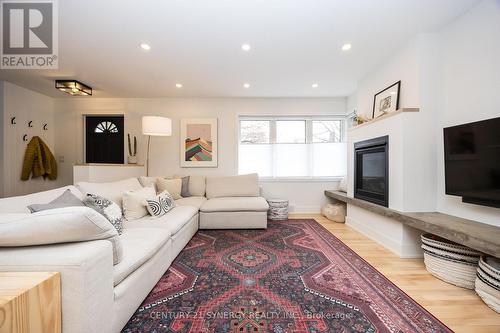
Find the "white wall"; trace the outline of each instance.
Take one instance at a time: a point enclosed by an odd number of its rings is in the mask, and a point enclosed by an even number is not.
[[[49,147],[54,154],[54,136],[55,132],[54,105],[54,99],[18,86],[8,82],[3,82],[3,117],[2,134],[3,138],[2,153],[2,159],[3,167],[2,174],[3,196],[9,196],[20,195],[54,188],[58,186],[58,182],[46,180],[42,178],[31,179],[27,181],[20,180],[25,151],[27,144],[33,136],[39,136]],[[11,117],[16,117],[16,125],[11,124]],[[28,141],[23,143],[23,134],[27,134]],[[48,130],[44,131],[42,127],[46,122],[48,125]],[[28,124],[29,121],[33,121],[33,127],[29,129]]]
[[[438,210],[450,214],[494,224],[500,226],[500,209],[462,203],[460,197],[445,195],[443,137],[442,128],[450,126],[492,118],[500,116],[500,1],[486,0],[444,29],[440,34],[442,53],[442,73],[443,77],[442,106],[439,111],[437,149],[438,160],[437,167],[438,176],[437,193],[437,202]]]
[[[419,107],[419,77],[418,73],[419,69],[417,50],[419,42],[415,39],[411,41],[389,60],[386,63],[382,64],[375,70],[367,75],[358,82],[358,89],[356,94],[358,114],[362,115],[370,119],[372,118],[373,105],[374,95],[380,91],[401,80],[401,90],[399,104],[400,108],[405,107],[410,108],[415,107]]]
[[[173,135],[169,137],[153,137],[151,142],[150,175],[168,175],[182,173],[212,175],[237,175],[237,121],[239,115],[328,115],[345,114],[346,106],[346,98],[180,98],[158,99],[102,99],[68,98],[56,100],[58,131],[56,139],[56,149],[59,156],[64,156],[65,162],[60,164],[61,174],[61,185],[72,183],[72,164],[83,164],[83,114],[125,114],[125,131],[137,136],[139,145],[139,163],[143,162],[146,146],[146,137],[141,136],[141,116],[146,115],[160,115],[173,118]],[[180,138],[180,118],[204,118],[218,118],[218,128],[219,168],[181,168],[179,156]],[[303,212],[319,211],[321,205],[327,201],[323,193],[325,189],[337,188],[337,182],[263,182],[263,188],[265,197],[279,197],[288,198],[293,210]]]
[[[445,195],[444,176],[444,160],[442,131],[444,127],[496,117],[500,116],[500,1],[485,0],[440,31],[433,34],[418,35],[383,65],[359,82],[357,92],[350,99],[355,97],[359,114],[371,115],[374,94],[398,80],[402,80],[400,100],[400,108],[417,107],[421,109],[417,117],[409,117],[405,120],[404,133],[405,146],[413,148],[404,156],[404,165],[414,166],[404,170],[404,185],[411,184],[412,190],[406,201],[411,204],[432,200],[434,210],[491,224],[500,225],[500,209],[462,203],[460,197]],[[422,204],[422,208],[429,207]]]

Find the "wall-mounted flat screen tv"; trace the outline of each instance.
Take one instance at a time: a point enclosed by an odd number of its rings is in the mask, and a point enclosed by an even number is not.
[[[461,196],[463,202],[500,208],[500,117],[482,121],[444,128],[445,176],[446,188],[446,194]]]

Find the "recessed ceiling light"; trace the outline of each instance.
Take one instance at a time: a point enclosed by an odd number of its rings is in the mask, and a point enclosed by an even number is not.
[[[145,50],[149,51],[151,48],[152,47],[148,44],[143,43],[140,45],[143,50]]]
[[[177,88],[181,88],[184,86],[180,83],[176,83],[175,85]]]
[[[318,88],[319,84],[317,83],[313,83],[312,86],[312,88]]]
[[[395,91],[391,91],[390,93],[391,95],[395,95],[397,93]]]
[[[251,45],[247,44],[242,44],[241,48],[242,50],[247,52],[250,51],[251,47]]]
[[[243,87],[247,89],[250,88],[250,84],[249,83],[245,83],[244,82]]]
[[[343,50],[341,51],[347,51],[351,49],[352,47],[352,45],[348,43],[346,44],[344,44],[341,49]]]

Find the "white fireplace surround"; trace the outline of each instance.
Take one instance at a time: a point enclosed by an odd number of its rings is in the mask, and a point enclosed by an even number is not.
[[[434,130],[424,125],[429,121],[423,112],[407,112],[403,109],[394,114],[349,130],[348,135],[348,196],[353,197],[354,185],[354,143],[387,135],[389,139],[388,158],[389,178],[389,208],[404,212],[415,212],[436,211],[436,191],[435,168],[436,158],[435,145],[431,144],[435,137]],[[378,242],[402,258],[409,258],[422,257],[422,252],[420,246],[420,232],[397,221],[348,204],[346,223],[352,227]],[[429,134],[423,135],[427,130]]]

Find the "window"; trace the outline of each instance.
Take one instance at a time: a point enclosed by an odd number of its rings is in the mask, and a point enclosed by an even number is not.
[[[238,168],[240,174],[257,172],[262,178],[323,178],[343,176],[346,174],[346,145],[343,141],[344,118],[314,117],[241,117],[239,123],[239,131],[240,135]]]
[[[113,123],[109,121],[103,121],[96,126],[94,130],[95,133],[117,133],[119,132],[117,126]]]

